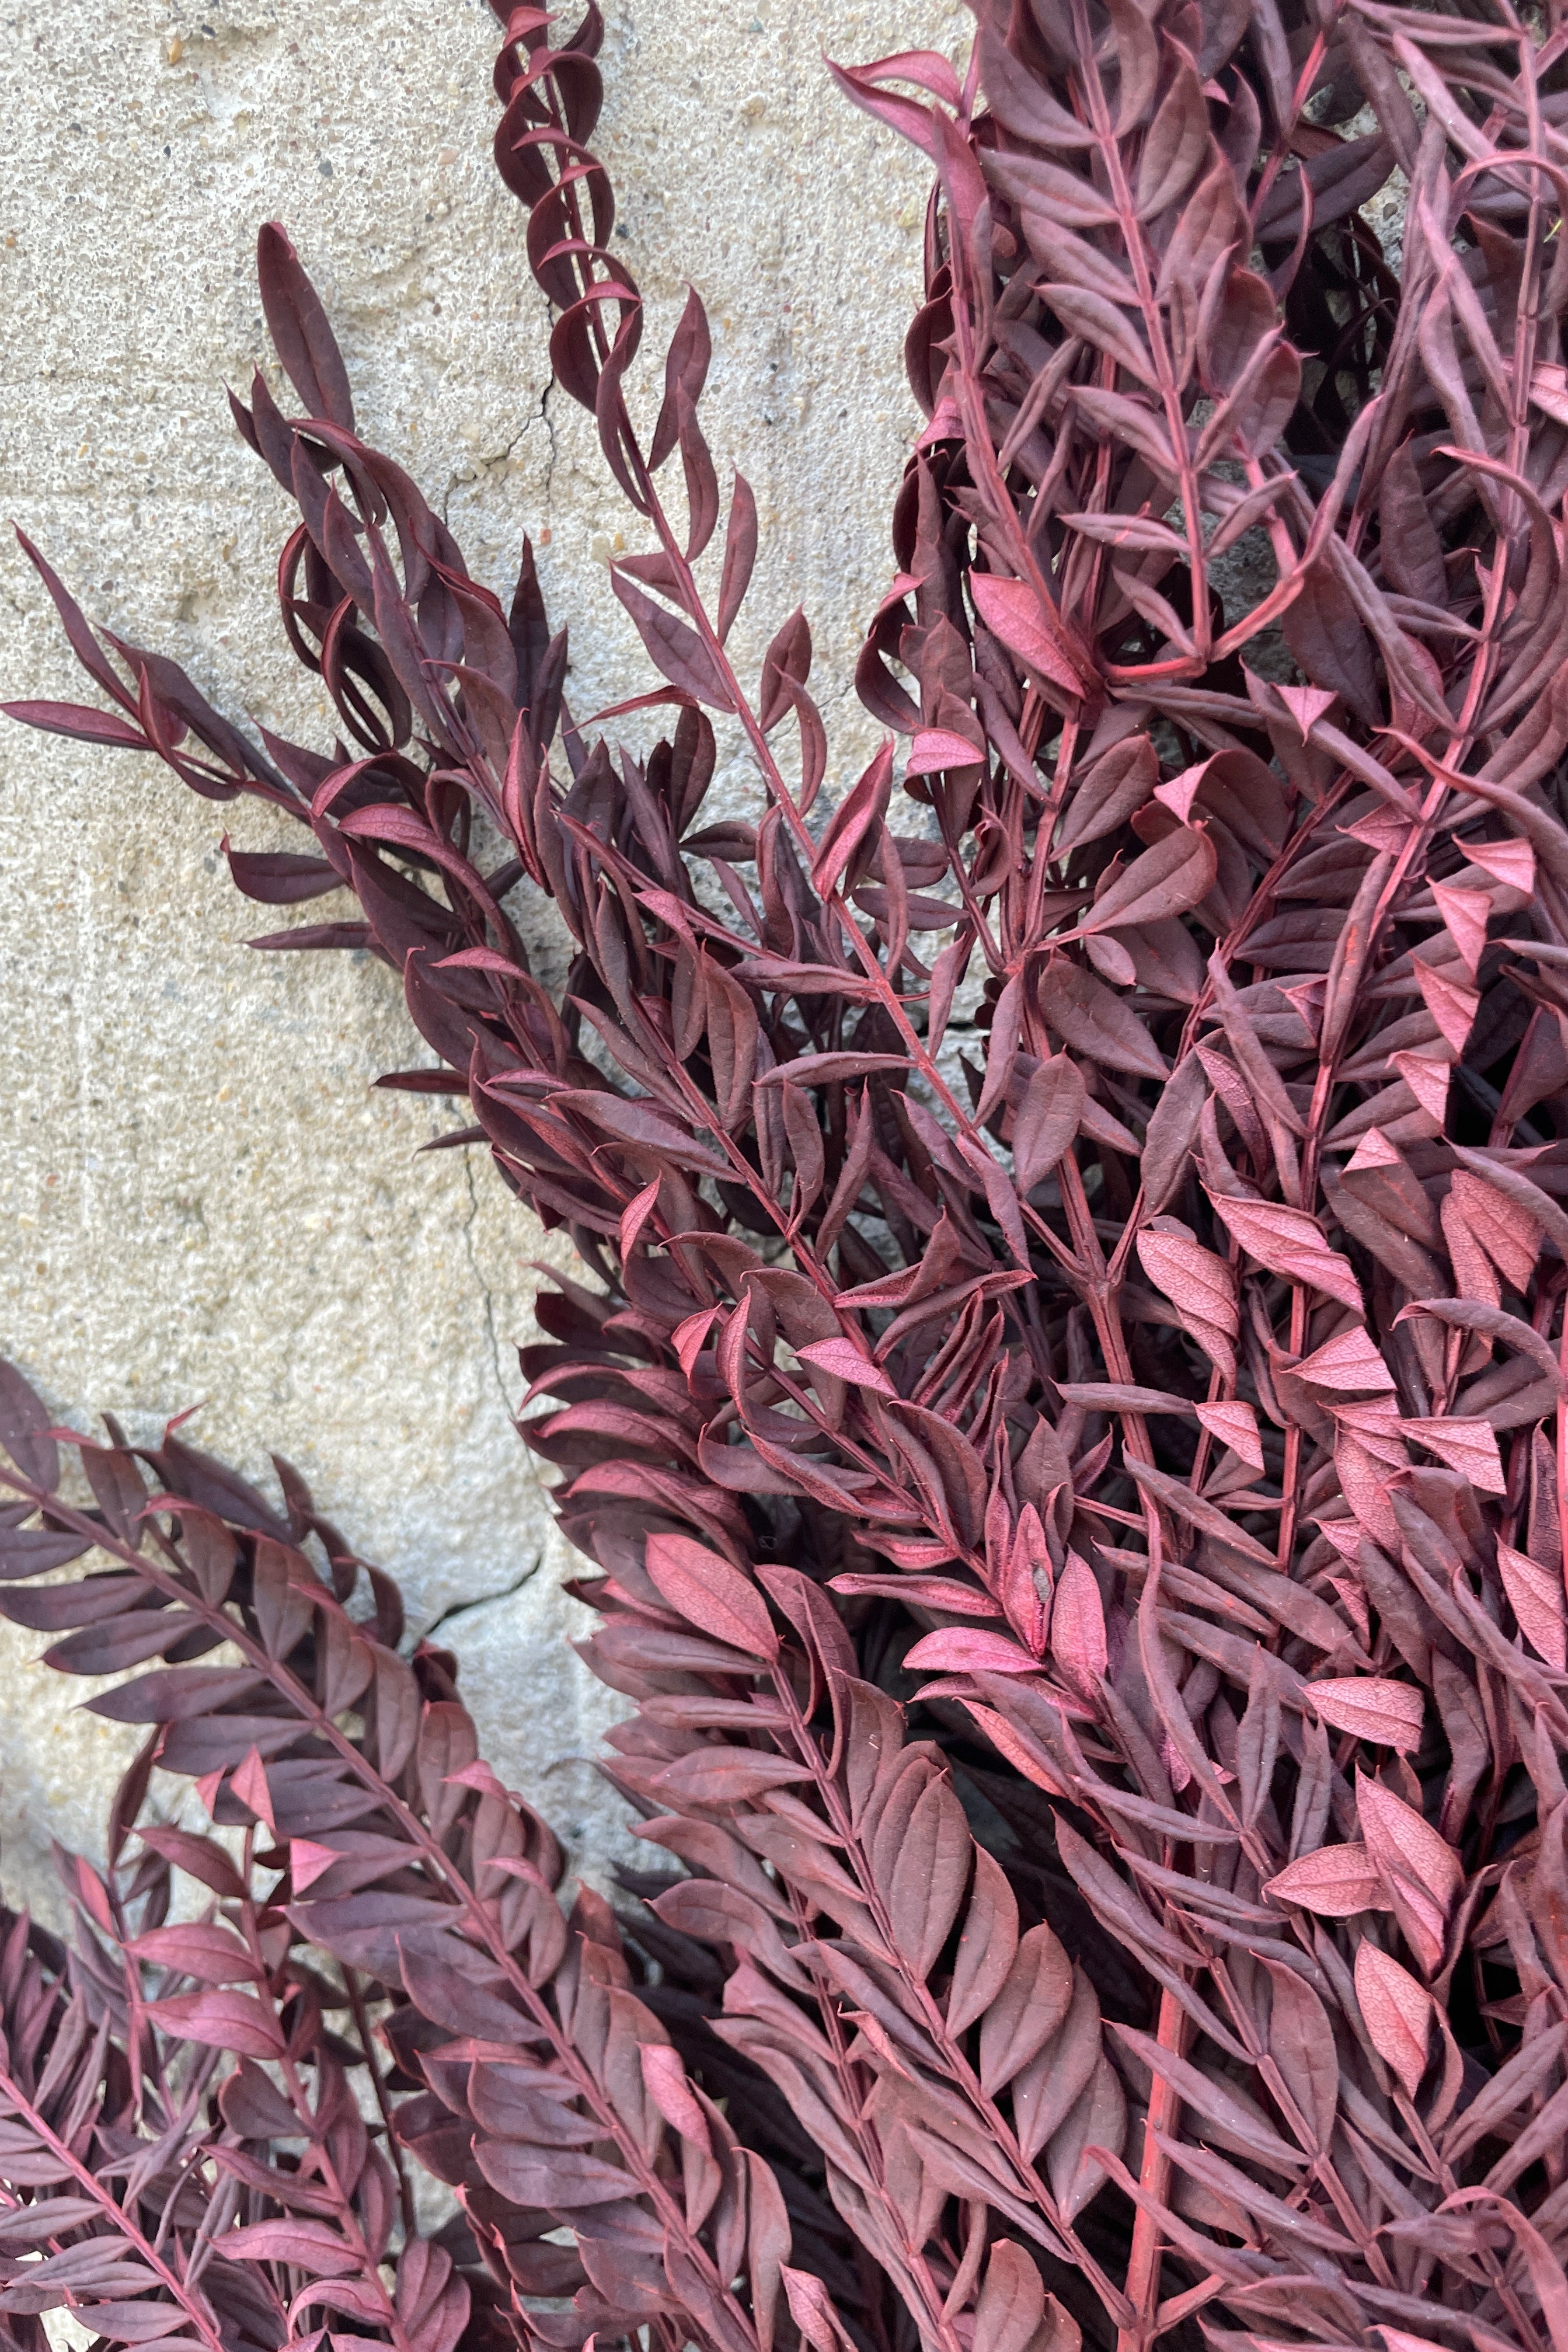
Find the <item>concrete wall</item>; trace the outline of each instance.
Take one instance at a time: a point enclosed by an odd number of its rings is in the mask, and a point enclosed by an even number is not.
[[[591,1860],[614,1843],[616,1814],[584,1762],[610,1708],[569,1653],[559,1544],[510,1420],[536,1278],[528,1261],[565,1257],[510,1204],[482,1157],[414,1152],[452,1117],[430,1098],[366,1092],[377,1071],[424,1059],[385,971],[353,959],[258,958],[241,943],[275,919],[234,894],[217,849],[226,816],[241,846],[272,846],[289,828],[196,801],[151,764],[4,727],[0,746],[0,1343],[79,1426],[108,1406],[142,1433],[201,1402],[193,1436],[259,1475],[270,1448],[290,1456],[360,1546],[401,1576],[419,1626],[446,1617],[497,1766],[541,1801]],[[0,35],[0,499],[111,628],[181,659],[216,704],[331,748],[321,705],[281,646],[269,581],[291,509],[230,429],[222,392],[268,358],[250,263],[257,224],[284,218],[342,337],[364,433],[407,465],[446,514],[479,576],[506,591],[523,530],[535,537],[553,614],[573,626],[574,701],[590,709],[648,682],[604,569],[608,552],[637,543],[580,414],[547,388],[545,314],[521,258],[521,215],[491,171],[493,19],[479,0],[13,0]],[[648,294],[655,354],[691,279],[712,310],[717,354],[706,424],[718,458],[739,460],[756,489],[767,550],[738,643],[750,662],[796,601],[812,614],[837,781],[857,772],[871,740],[850,688],[854,647],[888,573],[887,512],[916,423],[899,347],[918,289],[924,169],[836,95],[820,53],[861,59],[925,42],[958,55],[967,18],[952,0],[610,0],[601,150],[619,184],[626,254]],[[47,1900],[49,1836],[93,1848],[124,1734],[70,1710],[80,1691],[31,1662],[38,1642],[0,1627],[0,1874],[11,1894]],[[0,549],[0,693],[76,698],[78,680],[35,578],[10,545]],[[721,782],[731,806],[752,789],[731,746]]]

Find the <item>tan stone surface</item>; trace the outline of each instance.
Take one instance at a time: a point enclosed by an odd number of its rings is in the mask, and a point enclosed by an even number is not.
[[[270,1446],[295,1459],[358,1542],[401,1575],[418,1622],[518,1586],[547,1549],[543,1502],[509,1423],[542,1242],[474,1154],[412,1155],[449,1117],[429,1099],[366,1092],[376,1072],[420,1058],[386,972],[349,959],[258,958],[240,943],[279,919],[235,896],[217,850],[226,817],[244,846],[282,840],[280,823],[196,802],[153,765],[3,728],[0,753],[0,1339],[68,1418],[125,1408],[138,1432],[203,1399],[195,1437],[258,1474]],[[493,20],[478,0],[214,0],[207,5],[14,0],[0,34],[0,498],[110,626],[181,658],[215,702],[325,744],[319,705],[281,649],[268,583],[290,509],[230,430],[222,395],[266,351],[249,257],[259,220],[285,218],[342,333],[364,432],[410,467],[456,530],[478,574],[505,591],[522,530],[535,534],[552,611],[574,628],[574,700],[586,709],[648,682],[604,566],[627,525],[584,419],[546,389],[545,319],[521,257],[521,214],[491,172]],[[917,287],[924,170],[832,90],[820,52],[863,58],[930,40],[954,53],[967,20],[952,0],[613,1],[600,146],[622,187],[625,252],[647,289],[655,360],[690,278],[711,306],[717,350],[707,426],[720,462],[738,458],[757,490],[766,551],[736,643],[749,664],[796,601],[812,613],[838,782],[855,772],[872,740],[849,688],[854,646],[887,575],[887,512],[914,425],[899,347]],[[451,1623],[502,1769],[602,1847],[611,1813],[573,1764],[606,1710],[566,1648],[553,1552],[541,1582]],[[0,1827],[7,1884],[37,1894],[49,1833],[91,1846],[121,1736],[68,1710],[77,1693],[29,1661],[37,1643],[0,1630]],[[9,545],[0,550],[0,690],[75,698],[77,679],[33,576]],[[721,782],[732,804],[752,789],[732,747]]]

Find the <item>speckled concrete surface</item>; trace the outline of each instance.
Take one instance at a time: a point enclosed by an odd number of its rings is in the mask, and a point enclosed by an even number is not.
[[[150,764],[0,730],[0,1340],[74,1421],[109,1405],[142,1431],[205,1399],[193,1435],[258,1474],[274,1447],[297,1462],[360,1545],[401,1575],[420,1623],[448,1618],[498,1768],[546,1801],[587,1856],[607,1852],[616,1814],[582,1764],[608,1708],[568,1651],[558,1544],[510,1420],[540,1256],[565,1262],[471,1153],[413,1155],[449,1118],[431,1099],[366,1092],[375,1073],[418,1058],[389,975],[364,961],[254,956],[241,943],[275,920],[232,892],[217,850],[226,815],[243,846],[280,842],[279,824],[196,802]],[[229,428],[222,391],[267,354],[250,261],[256,224],[284,218],[341,331],[364,431],[414,470],[487,581],[504,590],[522,530],[534,534],[553,614],[572,623],[574,700],[591,709],[647,682],[628,622],[608,591],[605,555],[634,538],[584,419],[546,389],[545,317],[521,258],[521,215],[491,172],[493,20],[479,0],[228,0],[205,7],[16,2],[0,19],[0,512],[15,515],[110,626],[181,658],[218,706],[324,743],[321,708],[279,646],[269,580],[290,509]],[[712,310],[716,363],[705,418],[717,457],[740,461],[758,493],[765,551],[736,644],[748,663],[796,601],[812,614],[837,778],[855,773],[871,741],[849,685],[855,643],[886,577],[888,507],[915,425],[899,346],[917,289],[924,171],[833,91],[821,52],[859,59],[926,41],[956,54],[967,18],[950,0],[611,1],[600,147],[620,184],[625,251],[649,295],[651,365],[691,279]],[[78,1693],[30,1662],[37,1641],[0,1630],[0,1868],[13,1891],[45,1894],[48,1835],[92,1847],[121,1733],[69,1710]],[[75,697],[77,680],[35,580],[10,544],[0,549],[0,691]],[[733,807],[752,791],[741,755],[727,746],[718,790]]]

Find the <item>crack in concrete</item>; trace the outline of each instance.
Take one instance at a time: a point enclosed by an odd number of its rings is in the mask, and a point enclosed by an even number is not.
[[[426,1642],[433,1642],[439,1633],[458,1619],[479,1609],[494,1605],[516,1596],[533,1578],[543,1565],[544,1554],[542,1550],[510,1585],[495,1591],[478,1595],[451,1603],[419,1637]]]
[[[489,472],[511,460],[519,444],[525,436],[531,426],[524,425],[500,450],[477,457],[476,464],[482,472]]]
[[[514,1418],[514,1409],[507,1391],[496,1321],[493,1292],[479,1265],[475,1242],[475,1227],[480,1212],[472,1159],[467,1150],[463,1156],[464,1173],[470,1206],[462,1226],[465,1253],[480,1298],[489,1339],[492,1367],[498,1386],[509,1420]]]
[[[546,382],[540,399],[539,420],[544,426],[549,445],[549,455],[544,474],[542,500],[545,529],[552,529],[552,488],[558,454],[555,426],[550,410],[551,396],[556,386],[556,381],[552,373]]]

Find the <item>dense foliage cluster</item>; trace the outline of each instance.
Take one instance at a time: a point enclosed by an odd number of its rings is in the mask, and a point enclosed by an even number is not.
[[[109,2341],[187,2345],[616,2341],[726,2352],[1052,2352],[1196,2343],[1568,2352],[1568,653],[1564,184],[1568,24],[1501,0],[984,0],[968,73],[921,52],[838,74],[847,95],[919,145],[937,173],[908,367],[927,421],[893,510],[897,574],[868,635],[858,685],[889,737],[859,781],[834,780],[802,614],[779,627],[753,688],[726,652],[757,550],[755,502],[738,475],[726,502],[699,419],[710,336],[694,295],[670,343],[651,427],[627,402],[644,319],[596,156],[598,13],[559,46],[537,8],[505,17],[497,165],[522,204],[559,384],[587,409],[647,544],[614,569],[673,723],[646,760],[574,715],[529,552],[506,610],[400,468],[363,444],[326,318],[281,230],[261,236],[262,299],[301,414],[285,417],[258,375],[238,425],[301,512],[279,569],[284,630],[342,720],[330,751],[240,734],[165,659],[93,629],[35,557],[105,709],[14,705],[33,724],[155,753],[207,798],[260,797],[300,820],[309,851],[229,854],[237,887],[273,906],[349,893],[355,911],[265,944],[369,948],[401,973],[413,1022],[439,1061],[383,1083],[457,1095],[519,1200],[572,1234],[595,1281],[542,1300],[526,1420],[600,1616],[589,1663],[631,1705],[609,1767],[672,1870],[636,1875],[624,1924],[587,1892],[563,1911],[554,1841],[482,1764],[438,1654],[399,1654],[397,1609],[285,1475],[283,1514],[184,1447],[78,1446],[92,1500],[59,1484],[46,1414],[13,1382],[0,1604],[81,1674],[166,1661],[94,1705],[153,1727],[115,1806],[108,1874],[69,1865],[83,1926],[74,1955],[18,1923],[5,1948],[0,2315],[18,2345],[63,2304]],[[719,721],[751,748],[755,821],[703,817]],[[243,1858],[149,1810],[152,1763],[191,1777]],[[575,949],[559,999],[531,971],[525,931],[544,893]],[[409,2160],[456,2191],[456,2218],[422,2236]],[[167,1926],[171,1869],[211,1890],[204,1923]],[[1369,208],[1404,192],[1397,268]],[[90,1549],[106,1568],[31,1586]]]

